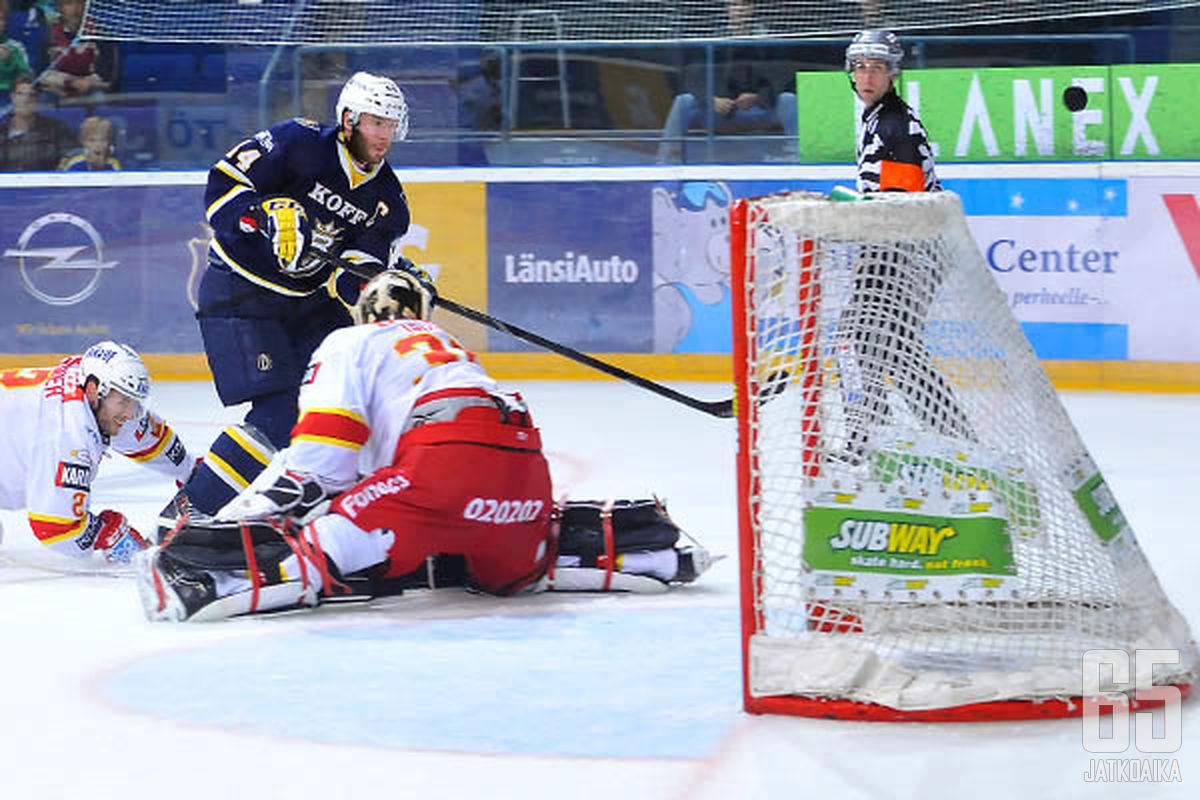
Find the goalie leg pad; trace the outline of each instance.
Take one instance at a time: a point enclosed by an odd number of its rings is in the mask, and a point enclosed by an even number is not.
[[[718,559],[694,541],[686,546],[676,546],[681,535],[688,536],[668,517],[664,504],[654,499],[612,501],[608,516],[610,534],[606,535],[605,510],[609,503],[596,501],[574,501],[556,504],[557,523],[560,527],[558,552],[555,564],[547,573],[550,591],[659,593],[667,591],[669,584],[692,583]],[[439,588],[468,585],[469,579],[463,557],[438,554],[412,573],[387,579],[371,574],[371,590],[377,596],[405,589]]]
[[[555,591],[628,591],[642,593],[664,591],[669,583],[691,583],[708,568],[714,560],[704,548],[695,543],[683,548],[677,546],[681,535],[688,536],[670,518],[663,503],[656,499],[601,501],[571,501],[557,505],[561,528],[556,568],[550,578],[550,588]]]
[[[186,524],[176,532],[169,545],[171,558],[190,567],[210,571],[246,570],[252,558],[269,579],[279,580],[278,565],[294,551],[285,541],[281,529],[264,520],[241,522],[225,522],[207,521],[197,524]],[[249,536],[252,552],[247,553],[244,536]]]
[[[560,505],[561,522],[559,556],[578,556],[582,566],[595,567],[597,563],[621,553],[670,549],[676,547],[681,531],[666,514],[665,506],[655,499],[617,500],[611,502],[611,518],[612,540],[611,552],[605,540],[603,514],[607,503],[595,501],[569,501]]]
[[[297,606],[316,606],[319,593],[336,593],[342,601],[355,593],[342,581],[335,565],[321,551],[318,535],[311,525],[296,533],[287,520],[257,520],[253,521],[185,523],[166,545],[155,549],[138,563],[139,586],[148,619],[203,621]]]
[[[175,558],[168,547],[156,547],[135,556],[138,586],[146,616],[149,620],[207,622],[258,612],[317,605],[317,591],[310,585],[301,581],[285,581],[263,586],[254,584],[232,572],[223,571],[211,572],[195,567]]]

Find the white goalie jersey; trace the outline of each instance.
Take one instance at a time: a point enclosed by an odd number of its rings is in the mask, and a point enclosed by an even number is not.
[[[498,392],[497,383],[475,362],[475,356],[437,325],[420,320],[398,320],[340,329],[330,334],[314,353],[301,387],[299,419],[290,445],[281,455],[284,468],[314,477],[328,490],[342,490],[365,475],[392,464],[400,435],[421,420],[413,419],[413,406],[419,398],[446,389],[481,389],[490,394]]]
[[[11,510],[26,509],[33,533],[39,541],[68,556],[89,556],[93,545],[88,532],[90,489],[102,459],[110,448],[178,482],[186,479],[195,462],[173,430],[151,411],[125,424],[115,438],[104,437],[84,394],[79,357],[72,357],[54,367],[17,369],[0,371],[0,423],[7,432],[0,439],[0,508]]]

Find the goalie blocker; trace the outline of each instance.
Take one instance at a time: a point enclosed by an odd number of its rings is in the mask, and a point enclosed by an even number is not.
[[[224,522],[205,517],[194,522],[184,516],[161,545],[143,556],[139,571],[139,588],[148,619],[207,621],[251,613],[317,606],[321,603],[362,601],[401,594],[408,589],[460,587],[472,588],[463,556],[442,554],[431,557],[422,568],[398,577],[385,578],[386,564],[343,577],[321,550],[311,525],[302,527],[288,518]],[[656,499],[606,501],[572,501],[557,505],[555,518],[559,529],[559,553],[556,561],[534,590],[655,593],[665,592],[671,584],[693,583],[716,559],[670,519],[664,504]],[[681,534],[691,543],[679,547]]]

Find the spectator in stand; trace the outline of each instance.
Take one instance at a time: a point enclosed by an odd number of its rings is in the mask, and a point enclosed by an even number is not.
[[[458,88],[461,117],[471,129],[482,131],[498,131],[501,124],[500,80],[501,72],[500,57],[497,50],[488,50],[481,55],[477,72],[461,79]]]
[[[36,79],[38,88],[64,98],[80,97],[94,95],[110,89],[115,85],[118,65],[118,50],[112,42],[77,41],[83,20],[84,0],[58,0],[59,19],[51,25],[47,55],[49,67]]]
[[[7,33],[12,38],[24,45],[31,73],[38,74],[46,67],[45,60],[50,23],[58,18],[57,0],[8,0],[9,14]]]
[[[36,113],[37,97],[32,75],[27,73],[15,78],[11,94],[12,111],[0,118],[0,171],[44,171],[55,170],[66,152],[77,146],[77,139],[71,128],[62,121]]]
[[[64,171],[115,171],[121,169],[121,164],[114,156],[114,127],[112,121],[103,117],[91,116],[84,119],[80,129],[81,149],[67,156],[59,167]]]
[[[501,127],[502,119],[500,79],[501,75],[501,60],[498,51],[490,49],[482,53],[477,71],[465,74],[460,78],[457,87],[460,128],[481,134],[498,133]],[[489,163],[481,136],[460,135],[458,163],[462,165],[485,165]]]
[[[711,99],[715,120],[715,133],[731,133],[782,129],[793,148],[798,129],[796,99],[793,91],[775,92],[770,77],[761,70],[763,62],[770,60],[771,52],[768,48],[751,44],[720,47],[716,55],[716,96]],[[685,93],[676,97],[666,120],[658,156],[660,162],[677,161],[683,156],[683,140],[690,128],[706,124],[706,108],[698,102],[695,94]],[[755,6],[753,0],[728,0],[726,25],[722,35],[731,38],[764,37],[769,31],[754,18]]]
[[[7,32],[10,15],[9,0],[0,0],[0,102],[5,101],[11,90],[14,79],[21,74],[31,72],[26,51],[22,44],[9,36]]]

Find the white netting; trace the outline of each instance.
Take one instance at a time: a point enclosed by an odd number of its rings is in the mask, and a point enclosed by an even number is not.
[[[327,44],[482,43],[564,41],[661,41],[725,36],[725,3],[720,0],[523,0],[462,2],[455,0],[215,0],[90,0],[85,29],[89,36],[116,40],[261,44]],[[968,3],[922,0],[798,0],[794,2],[758,2],[756,14],[760,34],[775,37],[848,35],[865,26],[885,26],[897,30],[979,25],[1150,11],[1200,5],[1180,0],[1058,0],[1047,2],[988,0]]]
[[[1179,649],[1184,663],[1154,676],[1159,682],[1190,683],[1197,673],[1197,653],[1186,624],[1169,602],[971,238],[956,194],[888,195],[848,204],[801,192],[747,201],[745,258],[735,254],[734,286],[744,286],[746,358],[739,368],[740,411],[748,421],[748,470],[742,500],[750,510],[756,596],[747,654],[752,696],[788,694],[871,702],[897,709],[942,708],[980,702],[1079,696],[1082,692],[1081,660],[1088,649]]]

